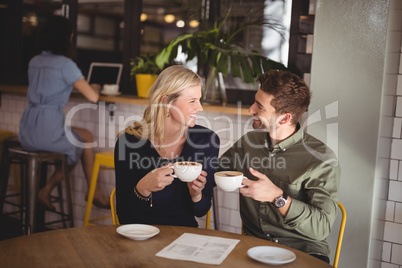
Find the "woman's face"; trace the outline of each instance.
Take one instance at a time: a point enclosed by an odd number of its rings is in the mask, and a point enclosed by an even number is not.
[[[201,92],[201,85],[196,85],[198,86],[193,86],[189,87],[182,91],[181,95],[171,105],[169,109],[169,114],[173,124],[178,124],[191,127],[195,126],[195,120],[198,112],[202,111],[203,109],[200,101],[202,93]]]

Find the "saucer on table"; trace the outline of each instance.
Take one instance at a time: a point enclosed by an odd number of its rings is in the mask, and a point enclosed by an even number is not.
[[[247,251],[248,256],[253,259],[260,262],[273,265],[283,264],[288,263],[293,261],[297,258],[296,257],[295,253],[291,251],[284,248],[279,247],[267,246],[259,246],[251,248]]]
[[[115,231],[121,235],[133,240],[145,240],[150,238],[156,235],[160,232],[159,228],[156,227],[151,225],[141,224],[126,224],[128,225],[123,225],[118,227]]]

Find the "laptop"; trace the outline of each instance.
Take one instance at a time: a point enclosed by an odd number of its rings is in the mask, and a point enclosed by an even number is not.
[[[123,64],[117,63],[92,62],[90,66],[89,72],[88,74],[87,81],[90,85],[91,84],[95,83],[101,85],[102,88],[104,84],[115,84],[119,85],[122,72]]]

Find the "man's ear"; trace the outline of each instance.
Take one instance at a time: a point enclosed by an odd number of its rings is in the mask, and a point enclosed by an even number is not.
[[[279,123],[279,124],[283,124],[290,123],[292,118],[292,117],[291,113],[286,113],[282,115],[281,116]]]

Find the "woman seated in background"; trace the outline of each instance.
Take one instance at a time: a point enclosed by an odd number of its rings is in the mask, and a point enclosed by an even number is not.
[[[72,54],[72,39],[73,35],[71,25],[66,18],[59,16],[50,16],[41,32],[39,46],[41,53],[30,60],[28,71],[29,84],[27,93],[28,101],[28,106],[24,111],[20,123],[19,139],[24,149],[30,151],[46,151],[66,154],[70,171],[81,158],[84,173],[88,186],[91,178],[94,159],[94,151],[92,147],[84,148],[84,144],[95,142],[91,132],[82,128],[65,126],[64,108],[68,101],[73,87],[83,94],[89,101],[96,103],[99,98],[99,93],[87,83],[80,70],[71,58]],[[55,209],[50,199],[51,190],[60,183],[63,175],[60,167],[56,167],[53,174],[38,194],[38,200],[50,210]],[[109,200],[97,188],[94,198],[94,204],[99,207],[109,208],[110,204]]]
[[[214,166],[217,162],[220,142],[219,138],[212,130],[195,124],[197,113],[203,110],[200,101],[201,96],[202,81],[198,74],[180,65],[175,65],[164,69],[150,90],[149,104],[145,111],[141,122],[134,122],[134,126],[129,126],[118,139],[115,148],[116,198],[117,215],[121,224],[136,223],[199,227],[195,217],[202,217],[207,213],[211,206],[214,182]],[[183,182],[172,176],[173,171],[171,164],[178,161],[192,161],[202,163],[203,170],[196,180],[190,182]]]

